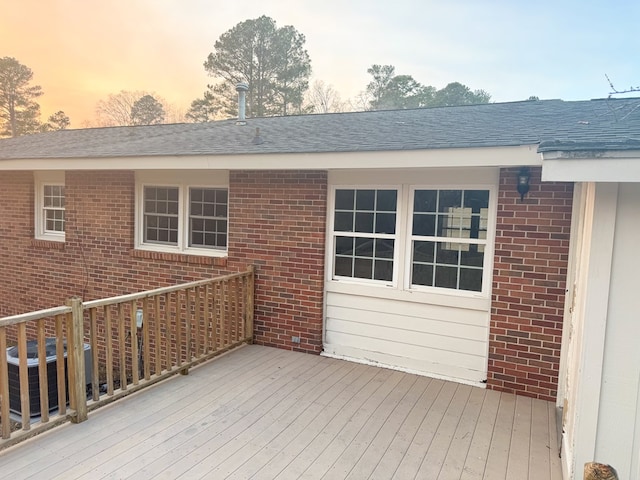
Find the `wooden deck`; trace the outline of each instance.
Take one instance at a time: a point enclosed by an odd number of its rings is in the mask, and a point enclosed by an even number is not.
[[[68,424],[0,452],[1,478],[22,479],[149,479],[153,478],[214,479],[463,479],[554,480],[562,478],[558,451],[554,404],[542,401],[323,357],[251,345],[244,347],[192,370],[188,376],[178,376],[91,413],[84,424]]]

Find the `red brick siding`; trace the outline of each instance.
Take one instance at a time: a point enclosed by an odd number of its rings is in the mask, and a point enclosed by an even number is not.
[[[573,184],[540,182],[540,168],[531,169],[531,190],[522,203],[516,189],[517,169],[503,169],[500,175],[489,347],[488,387],[497,390],[516,393],[547,400],[555,400],[557,394],[558,376],[569,244],[573,188]]]
[[[319,353],[322,347],[323,290],[326,211],[327,195],[327,177],[325,172],[314,172],[241,171],[231,173],[230,184],[234,186],[230,193],[233,240],[229,250],[230,259],[252,258],[257,268],[255,321],[256,329],[255,342],[295,350]],[[300,337],[300,344],[291,343],[291,336]]]
[[[250,264],[257,264],[256,301],[256,340],[264,344],[315,352],[321,350],[323,254],[326,194],[326,172],[254,172],[232,173],[230,185],[229,257],[225,259],[138,251],[134,251],[134,219],[135,177],[132,171],[92,172],[67,172],[65,180],[66,213],[65,244],[34,240],[33,212],[34,192],[33,174],[29,172],[4,172],[0,180],[0,274],[4,280],[0,294],[0,317],[63,304],[72,295],[89,300],[156,288],[243,270]],[[292,335],[301,336],[301,343],[293,345],[290,341]]]

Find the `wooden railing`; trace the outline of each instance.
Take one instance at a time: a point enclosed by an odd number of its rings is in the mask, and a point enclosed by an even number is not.
[[[68,300],[68,305],[0,319],[0,449],[67,421],[80,422],[86,420],[91,410],[178,373],[187,374],[189,368],[243,343],[250,343],[253,337],[254,273],[251,267],[247,272],[121,296],[84,302],[76,298]],[[40,398],[40,418],[32,422],[30,405],[33,386],[29,387],[28,345],[37,346],[38,385],[37,392]],[[9,386],[8,343],[15,343],[18,350],[19,394],[20,422],[11,420],[10,410],[16,410],[16,386]],[[57,412],[50,414],[48,366],[45,345],[47,340],[55,343],[55,363],[57,399]],[[8,400],[13,392],[14,404]]]

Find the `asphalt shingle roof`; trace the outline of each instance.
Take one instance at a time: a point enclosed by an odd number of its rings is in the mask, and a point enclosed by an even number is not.
[[[602,149],[640,149],[640,99],[604,99],[585,101],[544,100],[451,107],[260,118],[248,119],[245,126],[236,125],[235,119],[209,123],[100,128],[58,131],[0,140],[0,159],[110,157],[282,153],[300,153],[407,150],[509,146],[538,144],[540,150]],[[260,133],[260,143],[255,141],[257,128]]]

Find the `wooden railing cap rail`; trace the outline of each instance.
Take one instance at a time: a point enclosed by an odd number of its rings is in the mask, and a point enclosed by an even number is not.
[[[113,297],[89,301],[83,303],[84,309],[89,309],[137,300],[164,294],[214,283],[224,282],[237,277],[241,277],[251,273],[251,271],[246,271],[214,278],[215,279],[206,279],[167,287],[163,287],[152,290]]]
[[[61,306],[30,312],[11,316],[0,318],[0,327],[4,327],[18,324],[49,317],[66,314],[72,311],[71,307],[67,306]]]

